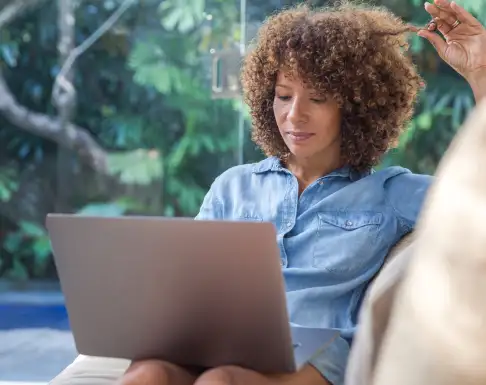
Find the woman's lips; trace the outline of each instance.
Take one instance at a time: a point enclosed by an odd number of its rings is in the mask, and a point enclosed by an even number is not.
[[[302,142],[307,140],[313,136],[315,135],[313,133],[295,132],[288,132],[287,134],[290,139],[295,142]]]

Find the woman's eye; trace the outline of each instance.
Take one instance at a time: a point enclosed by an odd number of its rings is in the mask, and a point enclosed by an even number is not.
[[[324,98],[325,99],[321,98],[313,98],[310,100],[316,103],[325,103],[327,100]]]
[[[278,99],[282,101],[286,101],[290,100],[291,97],[289,96],[277,96]]]

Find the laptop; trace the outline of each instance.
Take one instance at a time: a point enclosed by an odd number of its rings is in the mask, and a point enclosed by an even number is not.
[[[236,365],[264,373],[289,373],[294,371],[338,336],[338,331],[300,327],[290,327],[286,304],[285,290],[274,226],[267,222],[201,221],[190,218],[136,217],[101,217],[61,214],[48,214],[46,223],[72,332],[78,352],[85,355],[121,358],[133,360],[156,358],[186,367],[209,368],[224,365]]]

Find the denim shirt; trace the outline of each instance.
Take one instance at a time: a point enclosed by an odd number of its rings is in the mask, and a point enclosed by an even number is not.
[[[359,173],[347,167],[335,171],[320,178],[306,188],[299,197],[298,181],[292,173],[283,167],[277,158],[271,157],[258,163],[235,166],[216,178],[205,198],[196,219],[216,219],[250,221],[269,221],[275,225],[286,289],[287,305],[291,323],[309,327],[335,328],[341,332],[341,337],[333,342],[328,348],[309,362],[329,381],[335,385],[343,384],[346,364],[350,346],[356,326],[359,307],[368,283],[380,269],[388,252],[399,239],[414,228],[426,192],[432,177],[412,173],[408,170],[400,167],[392,167],[377,171]]]

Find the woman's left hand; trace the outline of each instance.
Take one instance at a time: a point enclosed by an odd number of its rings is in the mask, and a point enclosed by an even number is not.
[[[418,31],[418,35],[427,39],[435,48],[442,59],[446,62],[467,80],[472,84],[486,78],[486,29],[479,21],[463,8],[454,2],[450,2],[447,0],[434,0],[434,4],[428,3],[425,4],[425,9],[432,17],[437,29],[443,36],[445,40],[438,34],[430,30],[422,29]]]

